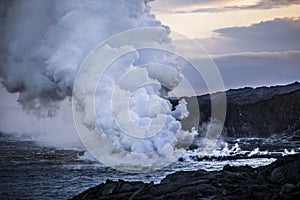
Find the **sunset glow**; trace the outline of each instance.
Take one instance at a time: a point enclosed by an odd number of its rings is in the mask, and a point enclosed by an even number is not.
[[[199,8],[213,8],[217,9],[234,5],[238,7],[245,6],[254,5],[258,2],[254,0],[246,1],[234,1],[212,3],[204,3],[200,5],[196,5],[184,6],[180,8],[171,8],[173,12],[169,12],[170,10],[166,7],[163,8],[167,10],[164,13],[160,7],[160,0],[158,0],[150,4],[157,18],[167,25],[171,27],[172,30],[186,35],[192,38],[203,38],[211,36],[213,34],[213,30],[221,28],[239,26],[248,26],[254,23],[258,23],[262,21],[272,20],[276,18],[293,17],[297,17],[300,12],[300,5],[296,5],[286,6],[278,8],[266,9],[228,9],[223,11],[213,12],[188,12]],[[186,13],[178,13],[175,11],[184,11],[185,9]]]

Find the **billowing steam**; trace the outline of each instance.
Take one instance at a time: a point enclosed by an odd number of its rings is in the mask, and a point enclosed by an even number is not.
[[[77,0],[54,0],[50,1],[34,0],[19,1],[7,0],[0,2],[1,22],[0,54],[1,58],[0,71],[4,86],[11,93],[19,93],[18,100],[25,109],[39,111],[47,115],[52,115],[51,110],[56,107],[59,101],[72,96],[73,86],[81,64],[88,54],[95,46],[111,36],[118,33],[135,28],[150,27],[156,27],[164,29],[165,35],[153,36],[153,42],[159,42],[168,46],[170,42],[168,27],[164,26],[150,13],[150,9],[143,0],[91,0],[87,1]],[[164,98],[170,90],[177,86],[181,80],[180,67],[172,55],[163,52],[157,53],[145,50],[143,51],[126,46],[115,47],[107,46],[105,51],[121,51],[127,48],[132,48],[131,53],[119,58],[116,62],[111,65],[96,91],[96,118],[92,116],[93,111],[89,102],[89,87],[85,84],[73,94],[83,109],[82,123],[91,130],[95,130],[100,127],[105,131],[106,135],[113,144],[126,150],[141,153],[154,151],[161,148],[165,141],[170,141],[176,134],[180,133],[174,141],[174,146],[184,146],[185,140],[191,143],[192,134],[181,130],[181,125],[178,120],[188,115],[184,100],[174,110],[169,102]],[[139,127],[161,127],[157,138],[153,138],[141,140],[116,131],[118,124],[113,120],[124,119],[125,110],[119,105],[117,114],[113,116],[108,108],[111,103],[112,92],[116,91],[117,95],[125,100],[133,89],[129,80],[138,82],[140,77],[151,80],[153,84],[143,86],[135,90],[129,101],[130,120]],[[134,69],[140,74],[127,80],[121,80],[123,74],[130,73]],[[167,65],[171,70],[167,72],[159,67],[146,64],[157,61],[161,64]],[[151,130],[146,130],[146,136],[151,136]],[[87,76],[85,80],[93,79],[94,77]]]
[[[1,75],[4,79],[3,83],[9,92],[19,92],[19,102],[24,106],[30,106],[31,109],[46,105],[51,102],[63,99],[67,96],[71,95],[74,81],[77,70],[81,62],[92,49],[100,42],[112,35],[128,29],[139,27],[157,26],[158,27],[162,26],[149,11],[143,0],[89,1],[72,0],[58,1],[41,1],[37,0],[23,1],[8,1],[1,1]]]

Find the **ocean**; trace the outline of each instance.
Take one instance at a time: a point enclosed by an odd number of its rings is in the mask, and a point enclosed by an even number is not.
[[[128,173],[115,170],[105,166],[92,158],[88,153],[83,150],[56,148],[39,144],[27,137],[17,137],[12,134],[6,134],[0,133],[0,145],[1,149],[0,154],[0,199],[68,199],[91,187],[106,181],[107,179],[114,180],[121,179],[131,181],[139,181],[148,182],[153,181],[156,183],[160,182],[165,176],[176,171],[205,169],[206,170],[221,170],[224,165],[228,164],[237,166],[246,164],[255,167],[269,164],[276,160],[273,158],[259,158],[247,159],[225,160],[220,161],[216,160],[208,160],[200,161],[189,159],[196,151],[188,151],[183,162],[177,161],[166,167],[160,170],[149,173]],[[226,147],[226,151],[235,152]],[[254,153],[259,153],[256,148]]]

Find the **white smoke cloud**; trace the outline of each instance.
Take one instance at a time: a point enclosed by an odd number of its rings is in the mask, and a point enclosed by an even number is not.
[[[142,0],[134,0],[126,1],[120,0],[112,2],[102,1],[50,1],[40,1],[33,0],[29,1],[6,1],[5,7],[2,12],[2,21],[4,28],[4,36],[1,42],[1,52],[8,53],[4,56],[7,60],[1,64],[1,76],[4,77],[4,84],[9,92],[20,92],[19,101],[24,105],[29,105],[31,101],[39,101],[43,104],[53,101],[62,99],[71,94],[75,75],[78,67],[87,54],[94,46],[110,36],[116,33],[133,28],[140,27],[155,26],[159,27],[162,26],[160,22],[156,20]]]
[[[45,115],[49,115],[50,111],[57,108],[58,102],[72,95],[73,87],[80,65],[94,47],[112,35],[135,28],[150,27],[155,27],[163,29],[163,35],[157,34],[149,35],[153,42],[163,45],[170,45],[169,28],[161,24],[150,12],[150,8],[146,5],[144,0],[117,0],[113,1],[101,0],[80,1],[82,0],[49,1],[30,0],[26,1],[5,1],[1,6],[1,26],[4,30],[0,46],[2,62],[0,64],[3,84],[10,93],[19,92],[18,100],[24,108],[40,112]],[[84,80],[73,96],[83,108],[82,123],[91,131],[95,131],[101,127],[113,144],[127,150],[142,153],[158,150],[167,142],[173,141],[172,146],[175,147],[177,143],[184,147],[183,141],[191,142],[194,133],[189,133],[181,130],[181,125],[178,119],[188,116],[184,101],[173,111],[170,103],[162,97],[167,95],[168,91],[176,87],[182,79],[180,67],[176,61],[169,53],[139,50],[125,44],[117,47],[107,46],[102,50],[107,53],[111,53],[130,49],[132,53],[124,55],[111,65],[96,91],[95,101],[97,106],[95,110],[91,104],[94,93],[90,83],[96,83],[99,77],[92,76],[89,72],[81,71]],[[156,139],[141,140],[125,135],[118,131],[111,112],[108,108],[111,103],[112,93],[115,89],[122,74],[138,68],[142,66],[144,76],[155,83],[142,87],[135,92],[130,109],[132,121],[140,127],[151,124],[151,126],[162,126]],[[125,82],[119,89],[120,98],[125,98],[130,90],[130,84]],[[147,65],[150,61],[157,62],[170,68],[170,74],[158,67]],[[173,138],[179,133],[176,139],[183,138],[182,142]],[[117,113],[122,116],[122,106]],[[165,156],[158,155],[157,159]],[[142,109],[149,108],[149,112]],[[96,111],[96,116],[92,115]]]

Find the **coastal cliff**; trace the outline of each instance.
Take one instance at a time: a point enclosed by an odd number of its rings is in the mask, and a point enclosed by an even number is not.
[[[283,86],[278,86],[254,88],[231,89],[226,92],[227,100],[227,107],[226,118],[223,131],[224,136],[235,137],[267,137],[272,134],[285,133],[293,134],[295,131],[300,130],[300,82],[295,82],[295,83]],[[209,121],[211,116],[211,103],[210,98],[218,98],[218,93],[210,95],[203,95],[197,97],[200,114],[200,118],[192,114],[182,122],[188,127],[195,126],[199,123],[199,127]],[[196,100],[195,97],[183,97],[188,103]],[[174,100],[171,101],[175,106],[177,102]]]

